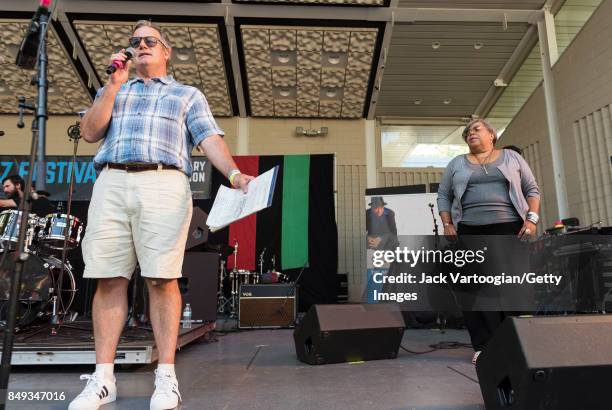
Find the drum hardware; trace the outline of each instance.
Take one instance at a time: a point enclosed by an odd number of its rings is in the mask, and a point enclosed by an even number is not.
[[[237,317],[237,311],[238,303],[237,305],[238,291],[238,273],[237,266],[238,246],[238,242],[235,238],[234,243],[234,248],[233,253],[234,263],[233,268],[230,274],[231,289],[230,304],[230,317]]]
[[[228,308],[229,318],[235,318],[238,316],[239,297],[240,286],[246,284],[257,284],[259,281],[259,273],[237,268],[238,243],[235,239],[233,248],[234,260],[234,265],[231,271],[227,274],[224,261],[221,261],[220,276],[220,286],[218,294],[218,313],[224,313]],[[230,295],[227,299],[225,296],[225,286],[224,281],[226,277],[228,277],[230,289]]]
[[[224,281],[226,276],[225,261],[222,259],[220,259],[219,280],[218,290],[217,295],[217,313],[224,313],[227,305],[231,299],[225,297],[224,288],[225,290]]]
[[[139,282],[141,279],[141,271],[138,262],[132,275],[132,288],[130,306],[126,323],[129,328],[136,328],[148,323],[149,319],[147,315],[148,310],[147,305],[147,293],[148,289],[145,283],[139,287]],[[138,309],[139,305],[138,298],[138,293],[139,289],[142,289],[142,304],[139,315]]]

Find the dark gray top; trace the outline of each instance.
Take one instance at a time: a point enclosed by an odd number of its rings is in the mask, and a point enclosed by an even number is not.
[[[540,192],[532,172],[522,156],[512,150],[504,150],[504,157],[502,161],[496,168],[502,173],[509,184],[509,196],[514,207],[520,217],[524,220],[529,207],[525,198],[530,197],[540,197]],[[455,227],[463,220],[463,211],[461,201],[473,172],[472,168],[466,165],[465,155],[459,155],[449,162],[444,172],[438,191],[437,203],[439,212],[451,212],[452,220]],[[486,167],[489,169],[490,163]]]
[[[473,164],[465,157],[465,166],[471,168],[472,173],[461,201],[461,205],[463,210],[463,216],[461,223],[468,225],[485,225],[499,223],[513,222],[521,219],[510,199],[508,181],[497,167],[503,162],[505,155],[504,150],[493,163],[483,165],[477,164]]]

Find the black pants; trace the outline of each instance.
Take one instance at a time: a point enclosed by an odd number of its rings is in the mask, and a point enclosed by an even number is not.
[[[513,312],[489,311],[463,311],[464,320],[470,336],[472,345],[475,351],[482,351],[493,335],[495,331],[507,316],[511,316]],[[459,236],[464,235],[517,235],[523,225],[523,220],[514,222],[484,225],[466,225],[459,223],[457,232]]]

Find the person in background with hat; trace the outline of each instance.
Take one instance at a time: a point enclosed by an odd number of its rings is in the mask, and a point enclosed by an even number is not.
[[[390,209],[385,207],[387,204],[381,196],[376,196],[371,199],[370,208],[366,212],[367,248],[378,250],[391,250],[397,247],[399,244],[395,219],[395,213]]]
[[[498,139],[496,130],[484,120],[476,119],[468,123],[463,132],[463,137],[469,148],[469,153],[455,157],[446,167],[438,191],[437,204],[444,228],[444,235],[454,237],[465,235],[516,235],[525,241],[536,236],[536,226],[539,220],[540,190],[529,166],[520,154],[510,149],[496,149],[495,145]],[[471,362],[476,363],[477,358],[507,314],[499,311],[463,311],[464,318],[475,353]]]

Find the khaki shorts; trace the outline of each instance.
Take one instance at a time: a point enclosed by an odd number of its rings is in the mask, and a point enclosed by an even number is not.
[[[189,181],[185,174],[177,170],[158,170],[134,172],[105,168],[100,174],[94,186],[88,213],[86,231],[82,244],[83,257],[85,265],[84,278],[104,278],[123,277],[130,279],[139,261],[141,273],[144,277],[169,279],[182,277],[182,266],[187,235],[192,213],[192,199]]]

